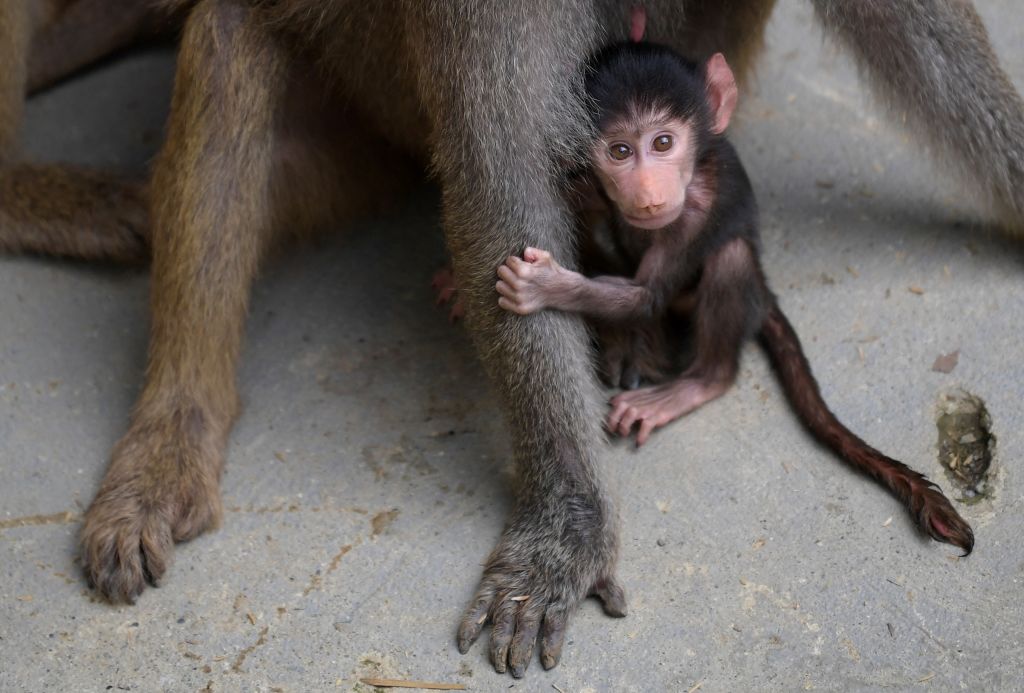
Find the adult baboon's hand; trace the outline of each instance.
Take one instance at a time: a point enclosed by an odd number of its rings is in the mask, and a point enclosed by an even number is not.
[[[536,641],[540,638],[540,660],[545,669],[553,668],[560,659],[569,616],[588,594],[600,598],[608,615],[618,617],[626,616],[626,595],[613,576],[616,553],[615,537],[602,518],[604,510],[597,501],[578,496],[557,500],[550,508],[520,507],[486,564],[481,582],[461,621],[457,635],[459,651],[466,653],[489,621],[493,625],[489,648],[491,662],[499,673],[509,670],[515,678],[522,677],[531,660]]]

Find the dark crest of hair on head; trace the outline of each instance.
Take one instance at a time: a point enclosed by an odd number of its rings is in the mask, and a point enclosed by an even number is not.
[[[585,83],[593,125],[603,133],[614,125],[633,116],[651,112],[664,112],[683,121],[694,120],[698,132],[709,132],[710,116],[705,96],[705,81],[702,69],[665,46],[643,42],[623,42],[610,45],[596,53],[587,64]]]

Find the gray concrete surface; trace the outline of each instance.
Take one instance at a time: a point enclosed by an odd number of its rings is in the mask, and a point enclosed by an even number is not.
[[[767,57],[744,101],[734,139],[752,174],[763,208],[767,271],[802,337],[827,398],[846,421],[876,445],[950,486],[936,459],[936,405],[941,394],[959,385],[986,399],[998,440],[993,499],[962,509],[977,531],[977,551],[966,561],[917,535],[896,502],[814,445],[796,424],[760,351],[747,349],[735,391],[654,437],[640,454],[624,443],[610,446],[605,473],[622,498],[622,576],[631,596],[629,618],[611,621],[591,600],[575,616],[562,665],[546,673],[535,662],[522,682],[492,673],[483,645],[460,657],[453,630],[509,508],[507,433],[465,336],[432,307],[428,276],[443,259],[435,191],[427,187],[392,213],[271,263],[256,287],[240,379],[246,409],[231,438],[224,490],[227,512],[223,529],[179,547],[164,588],[147,591],[135,606],[110,607],[91,598],[75,561],[78,518],[94,492],[141,382],[147,330],[145,273],[28,258],[0,258],[0,639],[0,691],[24,690],[364,690],[357,678],[375,675],[463,683],[471,690],[583,691],[1024,690],[1022,494],[1024,247],[1002,238],[910,140],[869,103],[846,57],[822,40],[806,3],[783,0],[770,28]],[[172,56],[158,50],[125,57],[31,101],[23,140],[30,156],[141,170],[158,145],[172,69]],[[980,2],[1000,56],[1019,88],[1024,87],[1024,26],[1015,0]],[[935,357],[959,348],[961,359],[950,375],[931,371]]]

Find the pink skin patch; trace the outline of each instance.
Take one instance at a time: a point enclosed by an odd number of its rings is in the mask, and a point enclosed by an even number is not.
[[[449,315],[449,320],[453,323],[464,317],[465,313],[464,305],[458,295],[458,286],[451,266],[446,266],[433,275],[431,284],[436,293],[436,305],[452,304]]]
[[[950,528],[936,518],[932,517],[933,518],[929,518],[931,523],[938,533],[945,537],[948,537],[952,535]]]
[[[636,444],[639,448],[647,441],[653,431],[689,413],[728,391],[728,384],[710,382],[700,379],[682,377],[676,380],[659,385],[623,392],[611,399],[612,409],[607,418],[606,427],[611,433],[626,437],[636,428]]]
[[[611,127],[595,145],[591,155],[602,188],[630,225],[642,229],[662,229],[676,220],[685,207],[687,188],[691,181],[695,162],[696,149],[691,125],[660,113],[638,119],[628,119]]]
[[[637,43],[642,41],[644,37],[646,21],[646,12],[643,6],[634,6],[631,11],[631,25],[629,37],[632,42]]]

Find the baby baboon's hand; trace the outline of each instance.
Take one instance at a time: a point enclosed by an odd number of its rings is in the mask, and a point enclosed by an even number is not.
[[[499,294],[499,306],[504,309],[522,315],[528,315],[547,308],[561,308],[560,298],[571,291],[580,275],[560,266],[547,251],[527,247],[522,258],[511,256],[498,269],[499,280],[496,285],[496,289]]]

